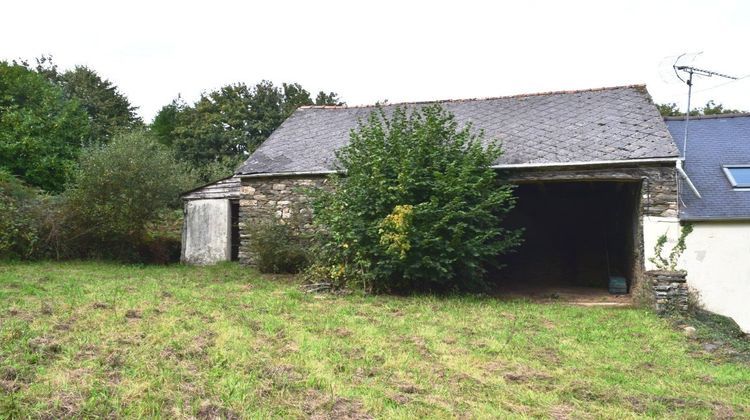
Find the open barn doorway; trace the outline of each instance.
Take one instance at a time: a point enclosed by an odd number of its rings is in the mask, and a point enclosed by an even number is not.
[[[239,200],[230,200],[230,244],[231,248],[230,255],[230,261],[238,261],[239,259],[240,240],[239,219]]]
[[[610,276],[623,276],[631,285],[636,270],[639,223],[638,213],[640,182],[589,181],[585,182],[534,182],[519,184],[515,192],[519,201],[506,220],[509,227],[519,227],[524,229],[524,242],[515,252],[502,257],[501,262],[506,266],[496,274],[500,292],[543,293],[563,293],[569,291],[607,295]]]

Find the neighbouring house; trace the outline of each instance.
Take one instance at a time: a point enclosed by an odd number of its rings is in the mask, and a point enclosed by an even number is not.
[[[644,85],[574,91],[556,92],[493,98],[399,104],[409,109],[437,102],[454,115],[460,124],[471,123],[475,129],[484,131],[485,140],[501,140],[505,152],[494,166],[517,185],[518,207],[509,215],[508,224],[525,227],[525,241],[517,252],[507,257],[508,268],[499,274],[505,283],[584,286],[606,288],[609,274],[626,276],[631,287],[639,285],[656,238],[643,233],[678,225],[676,163],[680,153]],[[207,263],[231,259],[252,265],[256,261],[251,249],[253,226],[273,218],[282,223],[293,221],[308,229],[310,211],[304,190],[308,188],[325,188],[327,175],[336,171],[335,151],[348,143],[350,132],[376,107],[316,106],[298,108],[245,162],[234,176],[184,194],[186,216],[183,251],[184,262]],[[384,105],[386,114],[397,105]]]
[[[685,121],[682,117],[666,118],[666,123],[674,139],[681,151],[685,152],[684,169],[700,195],[696,195],[682,180],[679,184],[679,216],[681,223],[692,223],[693,231],[686,238],[686,250],[679,265],[687,271],[687,281],[691,289],[697,291],[701,302],[708,310],[733,318],[743,330],[750,334],[750,114],[723,115],[692,117],[688,123],[688,135],[687,148],[684,144]],[[673,225],[668,234],[673,243],[679,232]],[[652,235],[661,235],[669,229],[662,227],[654,230]]]

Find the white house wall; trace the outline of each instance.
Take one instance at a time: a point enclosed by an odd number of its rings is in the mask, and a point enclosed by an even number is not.
[[[667,235],[667,242],[664,246],[663,256],[668,256],[669,251],[675,246],[680,234],[680,226],[678,218],[674,217],[665,217],[645,216],[643,220],[644,263],[646,270],[655,270],[659,268],[651,261],[655,255],[655,246],[659,237],[665,234]]]
[[[201,265],[212,264],[222,261],[227,261],[231,259],[231,214],[230,199],[204,199],[202,200],[191,200],[185,202],[185,215],[183,236],[183,249],[182,260],[187,263]]]
[[[750,222],[696,222],[692,233],[687,236],[685,253],[681,260],[681,267],[687,270],[687,281],[689,286],[699,294],[700,301],[707,310],[733,318],[746,333],[750,333]]]

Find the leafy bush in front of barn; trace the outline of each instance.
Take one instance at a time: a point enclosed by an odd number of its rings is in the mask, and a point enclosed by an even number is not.
[[[179,194],[195,184],[191,169],[176,160],[172,153],[153,139],[146,131],[136,131],[116,135],[109,143],[90,146],[83,150],[73,184],[66,190],[68,226],[72,226],[66,235],[67,244],[79,257],[112,258],[127,260],[142,260],[145,253],[156,251],[161,257],[171,252],[162,246],[166,240],[159,239],[151,226],[179,207]]]
[[[298,231],[288,224],[274,220],[261,223],[252,230],[252,240],[250,244],[251,251],[255,256],[258,270],[264,273],[298,273],[307,267],[309,262],[308,250],[308,244]]]
[[[498,255],[510,250],[520,243],[521,231],[503,229],[502,220],[515,204],[511,186],[503,182],[491,167],[503,151],[498,145],[482,146],[482,133],[473,132],[471,126],[459,127],[453,116],[438,105],[418,109],[397,108],[390,113],[382,108],[373,113],[352,132],[350,144],[336,154],[344,176],[332,176],[333,190],[317,192],[314,201],[315,222],[319,229],[320,241],[314,273],[330,273],[329,280],[359,285],[370,291],[421,291],[480,290],[487,286],[486,269],[494,264]]]

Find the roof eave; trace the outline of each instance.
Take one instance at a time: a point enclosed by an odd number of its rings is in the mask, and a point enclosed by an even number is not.
[[[701,217],[689,216],[681,216],[679,220],[682,222],[750,222],[750,216],[705,216]]]
[[[676,157],[645,158],[639,159],[611,160],[593,161],[558,162],[542,163],[501,164],[492,166],[493,169],[525,169],[548,168],[562,168],[569,167],[592,166],[612,166],[614,165],[621,166],[645,164],[668,163],[674,163],[681,158]]]
[[[669,164],[674,163],[681,158],[678,157],[664,157],[660,158],[651,158],[620,160],[592,161],[564,162],[540,163],[506,164],[494,165],[490,168],[497,169],[526,169],[549,168],[586,167],[587,166],[622,166],[648,164]],[[282,177],[309,176],[317,176],[341,173],[341,171],[331,170],[322,170],[318,171],[301,171],[279,172],[269,172],[237,174],[235,176],[242,178],[259,178]]]

